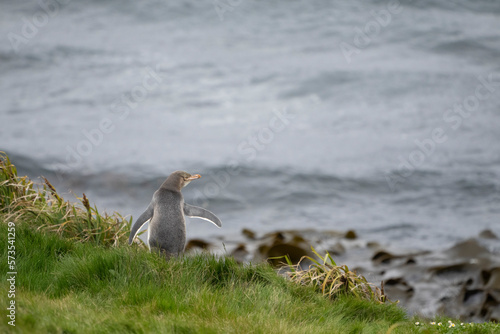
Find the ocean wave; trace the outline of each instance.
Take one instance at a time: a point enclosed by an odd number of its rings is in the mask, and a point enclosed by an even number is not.
[[[10,71],[18,69],[27,69],[39,66],[44,64],[44,59],[42,55],[35,53],[29,52],[17,53],[13,51],[0,51],[0,66]]]
[[[500,57],[500,52],[497,47],[492,44],[491,48],[486,44],[491,42],[491,40],[487,38],[481,39],[461,39],[450,41],[449,40],[438,42],[440,43],[431,47],[431,51],[438,53],[446,53],[450,54],[455,55],[462,58],[464,57],[468,57],[472,59],[479,59],[495,61]]]
[[[242,203],[246,201],[264,205],[270,201],[282,202],[292,204],[317,201],[348,200],[360,195],[375,198],[385,195],[394,205],[409,205],[425,206],[432,205],[436,197],[449,197],[461,201],[500,198],[500,176],[493,171],[477,173],[457,171],[445,173],[437,170],[416,169],[409,177],[402,178],[399,171],[392,171],[385,175],[377,174],[353,177],[315,172],[306,172],[288,168],[267,168],[252,166],[240,166],[236,173],[231,174],[226,165],[196,168],[204,176],[196,182],[197,186],[186,188],[186,193],[191,197],[209,201]],[[54,183],[66,187],[82,189],[94,189],[100,193],[122,193],[132,197],[143,196],[157,189],[170,173],[160,174],[150,166],[139,164],[84,173],[76,170],[60,172],[56,168],[58,164],[50,160],[41,162],[22,155],[11,153],[10,158],[17,167],[20,174],[25,174],[33,178],[44,176]],[[392,190],[387,178],[398,181]]]
[[[478,13],[500,13],[500,8],[497,1],[487,0],[469,1],[471,0],[449,0],[445,1],[437,0],[422,0],[420,1],[401,1],[402,5],[406,7],[411,7],[423,9],[441,9],[445,11],[465,11],[469,12],[472,11]]]
[[[89,57],[102,57],[105,52],[95,49],[62,45],[58,45],[50,48],[38,48],[34,50],[27,48],[21,52],[17,53],[13,51],[0,51],[0,58],[1,64],[9,70],[41,68],[46,68],[49,66],[58,66],[63,62],[69,59],[82,58],[88,60]]]

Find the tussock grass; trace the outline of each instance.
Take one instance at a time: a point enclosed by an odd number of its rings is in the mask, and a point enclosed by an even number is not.
[[[307,256],[302,257],[298,264],[294,265],[286,255],[285,258],[288,264],[286,268],[290,270],[289,274],[292,281],[302,285],[310,285],[319,289],[323,294],[331,299],[334,299],[341,295],[350,295],[356,298],[371,301],[382,304],[388,301],[384,293],[383,282],[380,288],[368,282],[365,277],[349,270],[348,265],[337,265],[336,263],[328,252],[323,256],[319,255],[315,249],[311,246],[312,252],[323,262],[319,262],[314,258]],[[312,263],[307,270],[302,270],[302,262],[306,260]]]
[[[60,197],[48,180],[44,178],[45,182],[40,189],[30,180],[26,176],[18,177],[16,167],[12,164],[9,158],[4,152],[0,152],[0,212],[4,220],[18,223],[24,221],[36,224],[39,229],[54,232],[62,236],[78,242],[91,242],[98,245],[111,246],[127,240],[133,218],[126,219],[117,212],[112,215],[100,214],[95,206],[91,207],[85,193],[79,200],[81,205],[73,204]]]

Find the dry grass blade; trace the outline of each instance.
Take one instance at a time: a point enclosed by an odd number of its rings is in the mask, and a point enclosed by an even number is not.
[[[85,194],[84,192],[83,194],[82,203],[89,213],[91,210],[90,205],[88,199]]]
[[[61,197],[58,194],[55,188],[46,178],[42,176],[43,180],[44,180],[45,184],[49,189],[51,193],[59,202],[63,201]]]

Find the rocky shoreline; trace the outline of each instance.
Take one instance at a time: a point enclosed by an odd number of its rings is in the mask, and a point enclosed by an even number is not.
[[[396,301],[411,314],[417,314],[427,317],[442,315],[459,318],[466,322],[500,321],[500,239],[489,230],[483,231],[476,237],[459,242],[450,248],[437,251],[421,251],[395,250],[372,241],[359,239],[354,231],[341,232],[333,231],[300,230],[284,230],[262,235],[245,228],[240,235],[224,237],[214,243],[192,238],[188,243],[186,248],[190,253],[205,249],[217,253],[228,253],[233,256],[240,262],[256,262],[278,257],[288,254],[293,263],[297,263],[303,255],[312,256],[311,245],[322,255],[327,250],[338,264],[347,264],[349,268],[363,275],[371,282],[378,285],[383,281],[386,294],[390,300]],[[279,265],[280,259],[268,260],[275,266]]]

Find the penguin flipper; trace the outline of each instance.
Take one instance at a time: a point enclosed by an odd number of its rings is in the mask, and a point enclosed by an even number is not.
[[[208,221],[220,228],[222,225],[220,219],[211,212],[203,208],[195,206],[190,205],[186,203],[184,203],[184,214],[189,217],[191,217],[203,219]]]
[[[132,226],[129,238],[129,245],[131,245],[134,239],[141,228],[153,217],[154,211],[154,205],[153,201],[152,201],[146,210],[136,221]]]

